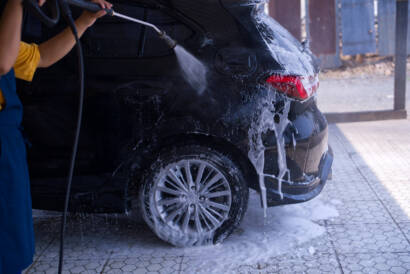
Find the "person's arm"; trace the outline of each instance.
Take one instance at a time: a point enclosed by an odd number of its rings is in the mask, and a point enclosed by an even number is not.
[[[21,29],[22,25],[23,9],[22,5],[21,0],[8,0],[2,16],[0,20],[0,76],[6,74],[10,71],[13,66],[18,54],[19,49],[19,45],[21,38]]]
[[[64,31],[47,41],[39,45],[40,57],[40,61],[38,67],[43,68],[49,67],[64,57],[72,49],[75,44],[75,40],[74,36],[71,31],[70,28],[66,28]],[[93,13],[85,11],[75,22],[77,29],[79,37],[81,37],[86,30],[95,23],[96,20],[107,13],[103,10],[96,13]],[[111,9],[113,5],[103,0],[93,0],[90,2],[98,3],[102,8],[106,8]]]

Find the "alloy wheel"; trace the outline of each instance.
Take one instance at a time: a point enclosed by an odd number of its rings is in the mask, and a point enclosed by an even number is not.
[[[185,159],[178,162],[168,165],[159,175],[154,183],[153,192],[154,192],[153,207],[157,214],[153,214],[153,218],[159,218],[153,222],[160,221],[184,233],[199,233],[197,234],[211,233],[218,229],[228,217],[229,212],[231,208],[232,196],[231,190],[228,182],[225,176],[213,165],[205,160],[195,159]]]

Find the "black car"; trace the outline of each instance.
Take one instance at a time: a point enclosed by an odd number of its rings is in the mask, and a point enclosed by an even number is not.
[[[146,222],[161,239],[178,246],[196,245],[222,241],[238,226],[247,208],[249,187],[261,193],[261,207],[303,202],[316,197],[324,186],[331,168],[333,156],[328,144],[327,121],[317,107],[315,96],[318,86],[318,63],[306,44],[301,44],[276,22],[264,13],[264,1],[244,0],[114,0],[115,11],[153,23],[172,37],[207,68],[206,85],[201,91],[180,72],[185,60],[179,60],[172,49],[150,28],[107,16],[90,29],[82,38],[86,68],[86,98],[85,113],[70,209],[94,212],[126,212],[132,209],[140,210]],[[37,73],[35,80],[30,86],[20,82],[21,97],[25,106],[24,129],[31,145],[28,154],[32,185],[33,207],[39,209],[62,210],[72,142],[74,134],[78,92],[76,55],[72,53],[52,68]],[[40,42],[57,33],[64,25],[49,30],[29,16],[26,20],[25,41]]]

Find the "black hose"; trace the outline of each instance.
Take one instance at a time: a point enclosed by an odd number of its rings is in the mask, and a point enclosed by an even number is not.
[[[69,25],[75,38],[78,57],[78,72],[80,88],[77,123],[75,137],[73,146],[70,166],[69,173],[67,181],[65,201],[64,210],[61,221],[60,240],[59,260],[58,273],[61,274],[63,269],[64,259],[64,244],[66,221],[67,217],[67,213],[69,205],[71,188],[76,159],[77,154],[82,122],[83,111],[84,97],[84,61],[82,47],[78,35],[74,20],[72,17],[71,11],[68,6],[68,5],[64,0],[60,1],[63,16]]]

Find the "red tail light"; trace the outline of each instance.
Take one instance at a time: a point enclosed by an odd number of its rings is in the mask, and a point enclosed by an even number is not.
[[[266,81],[267,83],[280,92],[282,92],[288,96],[295,99],[301,100],[305,100],[315,94],[319,86],[319,82],[318,75],[302,77],[303,76],[297,76],[275,75],[271,75]]]

